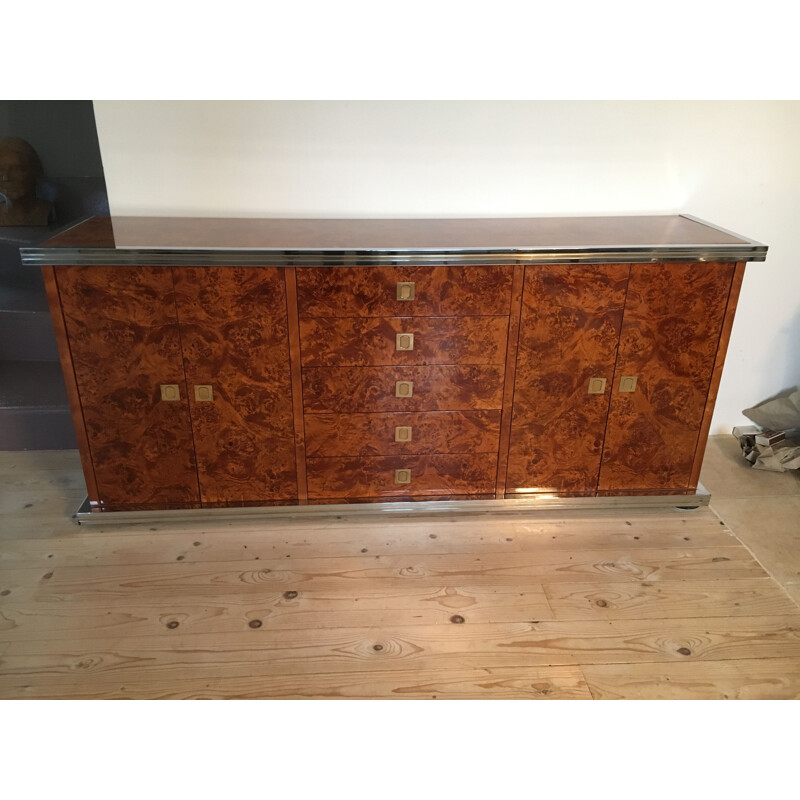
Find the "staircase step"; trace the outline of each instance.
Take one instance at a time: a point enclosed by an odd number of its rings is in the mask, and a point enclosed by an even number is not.
[[[69,409],[49,408],[28,408],[13,409],[0,408],[0,450],[56,450],[77,448],[77,442]]]
[[[0,361],[0,450],[50,449],[72,449],[77,445],[60,364],[56,362]]]
[[[46,409],[68,408],[68,400],[60,363],[12,360],[0,361],[0,409],[16,408]]]
[[[0,361],[58,361],[58,353],[52,321],[49,312],[41,311],[0,310]]]

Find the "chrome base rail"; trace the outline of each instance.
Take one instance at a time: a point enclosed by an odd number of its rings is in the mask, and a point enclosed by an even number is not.
[[[416,518],[429,516],[456,515],[475,517],[520,515],[540,511],[581,511],[639,509],[692,509],[709,505],[710,494],[702,485],[698,485],[696,493],[689,495],[657,495],[590,497],[528,497],[517,499],[367,503],[286,506],[189,509],[179,510],[91,511],[88,498],[84,500],[73,517],[81,525],[109,525],[147,523],[204,522],[237,520],[255,522],[277,522],[281,521],[362,519],[372,517],[377,519]]]

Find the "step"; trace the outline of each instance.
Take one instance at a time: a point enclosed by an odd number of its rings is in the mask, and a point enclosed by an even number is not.
[[[0,450],[51,450],[74,449],[78,446],[69,409],[53,409],[49,408],[33,409],[0,409]]]
[[[27,311],[48,311],[48,306],[41,268],[34,266],[20,264],[19,246],[31,246],[31,243],[10,241],[7,234],[0,234],[0,309]]]
[[[56,362],[0,361],[0,450],[49,449],[71,449],[77,446],[60,364]]]
[[[21,311],[0,309],[0,361],[58,361],[58,351],[51,317],[48,311]]]

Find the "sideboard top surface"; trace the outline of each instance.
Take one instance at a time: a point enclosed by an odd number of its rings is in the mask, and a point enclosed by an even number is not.
[[[767,248],[762,244],[684,215],[674,216],[406,219],[277,219],[146,217],[92,217],[56,235],[39,246],[22,250],[25,263],[52,264],[172,264],[301,264],[458,263],[501,263],[578,261],[703,260],[764,260]]]

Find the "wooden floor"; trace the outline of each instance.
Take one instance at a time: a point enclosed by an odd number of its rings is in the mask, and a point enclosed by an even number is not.
[[[339,518],[324,522],[152,524],[103,528],[77,526],[68,519],[85,494],[76,452],[0,453],[0,698],[581,698],[800,698],[800,607],[711,509],[575,513],[495,519],[359,520]]]

